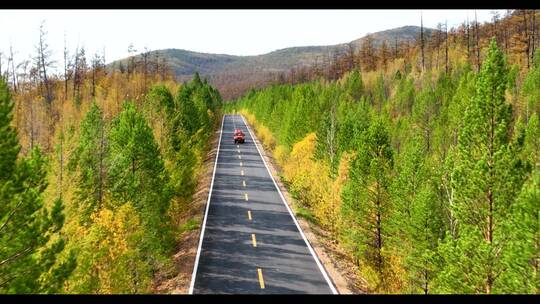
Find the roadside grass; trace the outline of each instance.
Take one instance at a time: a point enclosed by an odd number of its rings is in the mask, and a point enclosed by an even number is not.
[[[296,205],[294,207],[296,216],[303,218],[310,222],[314,224],[319,225],[319,223],[318,221],[313,214],[312,211],[306,208]]]
[[[180,234],[197,229],[199,227],[199,223],[193,218],[192,218],[187,221],[187,222],[180,226],[179,230]]]

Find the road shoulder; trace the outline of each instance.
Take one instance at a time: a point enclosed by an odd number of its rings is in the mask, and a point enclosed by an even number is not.
[[[193,270],[198,248],[200,235],[205,212],[206,204],[209,196],[215,161],[217,154],[219,137],[221,128],[219,126],[215,131],[212,138],[211,145],[202,163],[202,168],[198,177],[197,186],[188,207],[189,208],[183,216],[183,224],[187,223],[189,219],[194,219],[197,224],[197,228],[186,231],[182,234],[177,242],[175,252],[172,258],[174,264],[173,277],[155,283],[154,292],[160,294],[188,294]]]

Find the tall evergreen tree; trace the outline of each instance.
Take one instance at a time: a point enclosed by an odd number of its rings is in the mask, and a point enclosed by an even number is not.
[[[434,173],[430,168],[424,141],[420,135],[416,135],[407,142],[396,166],[397,175],[394,180],[392,187],[394,209],[391,218],[393,247],[402,258],[404,268],[407,274],[406,282],[407,286],[405,291],[409,293],[432,293],[432,282],[435,276],[436,264],[435,258],[438,240],[444,231],[442,208],[437,197],[433,181]]]
[[[153,133],[142,115],[137,111],[134,102],[126,102],[122,111],[112,124],[110,132],[110,167],[108,179],[110,193],[113,199],[113,205],[118,206],[131,202],[136,210],[141,214],[141,221],[145,227],[145,241],[141,245],[151,257],[156,254],[163,254],[169,249],[172,242],[170,220],[167,214],[172,193],[168,185],[168,176],[158,147],[154,140]]]
[[[343,190],[343,212],[345,217],[351,219],[358,232],[353,235],[358,250],[360,254],[360,259],[366,267],[370,267],[376,274],[378,282],[376,290],[384,290],[388,278],[385,274],[388,267],[386,253],[388,249],[387,240],[389,236],[389,217],[391,209],[391,204],[389,191],[391,170],[393,166],[393,152],[390,145],[387,127],[381,118],[377,118],[370,126],[364,135],[364,140],[358,148],[358,154],[350,169],[350,180]]]
[[[47,185],[46,179],[47,161],[38,148],[33,149],[28,157],[17,159],[17,155],[20,149],[15,129],[11,127],[13,105],[10,92],[4,80],[0,78],[0,165],[2,170],[0,174],[0,237],[0,293],[37,293],[56,292],[59,285],[69,276],[75,265],[73,256],[67,261],[58,263],[56,259],[64,247],[64,239],[59,236],[58,232],[62,228],[64,220],[61,200],[57,200],[51,211],[44,206],[42,195]]]
[[[512,216],[513,220],[511,227],[513,233],[511,247],[511,253],[507,255],[506,261],[508,266],[507,272],[503,273],[501,279],[504,283],[506,288],[506,292],[517,293],[525,293],[540,294],[540,184],[540,169],[537,167],[533,172],[529,180],[524,184],[513,208]]]
[[[107,152],[108,141],[103,118],[103,113],[96,103],[93,103],[80,125],[80,132],[78,144],[70,160],[69,166],[72,171],[76,171],[75,182],[77,186],[76,192],[78,209],[80,210],[80,218],[83,223],[89,224],[91,214],[101,208],[105,195],[106,185],[107,161],[108,163]]]
[[[508,220],[510,208],[522,180],[518,166],[515,161],[515,151],[511,149],[509,136],[512,113],[511,107],[505,100],[508,69],[502,53],[497,47],[496,42],[491,40],[486,59],[478,76],[475,95],[465,113],[463,127],[459,133],[456,166],[453,173],[455,196],[455,214],[460,225],[458,229],[458,238],[441,247],[445,262],[445,268],[440,277],[442,292],[474,293],[483,292],[487,293],[500,292],[502,287],[497,280],[506,267],[501,260],[507,250],[509,231],[502,228]]]
[[[347,80],[346,85],[347,94],[351,97],[351,99],[358,101],[364,92],[364,88],[362,80],[362,76],[359,70],[357,68],[352,71]]]

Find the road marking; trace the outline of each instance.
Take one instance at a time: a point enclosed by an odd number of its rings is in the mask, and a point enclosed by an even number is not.
[[[274,185],[278,192],[282,201],[292,218],[296,226],[308,248],[318,267],[330,288],[333,294],[338,294],[338,293],[321,263],[315,253],[309,242],[305,236],[298,223],[292,211],[287,203],[271,172],[255,140],[255,136],[253,134],[244,117],[242,115],[242,119],[246,127],[252,138],[252,140],[274,184]]]
[[[255,234],[251,234],[252,238],[252,243],[253,247],[257,247],[257,244]]]
[[[251,222],[252,218],[251,212],[249,209],[248,211],[248,218]]]
[[[237,145],[238,150],[239,149],[239,145]]]
[[[193,292],[200,256],[202,245],[208,213],[210,201],[211,199],[216,170],[221,143],[222,138],[224,121],[226,114],[222,118],[222,122],[220,131],[220,135],[218,145],[213,172],[210,188],[209,195],[207,200],[205,213],[201,230],[199,241],[196,258],[194,265],[194,268],[192,273],[192,277],[189,290],[189,294],[193,294]]]
[[[248,201],[248,195],[249,194],[245,193],[244,192],[245,200]]]
[[[265,289],[264,281],[262,273],[262,269],[258,268],[258,275],[260,286],[261,289]]]
[[[240,150],[238,148],[237,153],[240,153]]]
[[[243,187],[246,187],[246,183],[244,179],[243,182]]]
[[[243,164],[244,163],[240,162],[240,166],[243,166]]]
[[[241,170],[241,175],[244,176],[244,170]]]
[[[241,155],[238,155],[238,158],[241,159]]]

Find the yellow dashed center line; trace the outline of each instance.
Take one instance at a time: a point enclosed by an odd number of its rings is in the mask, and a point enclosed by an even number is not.
[[[249,209],[248,211],[248,218],[251,222],[252,218],[251,212]]]
[[[257,247],[257,244],[255,234],[251,234],[252,238],[252,241],[253,247]]]
[[[245,195],[245,200],[248,201],[248,194],[247,193],[243,194]]]
[[[258,276],[261,290],[265,288],[264,281],[262,273],[262,269],[258,268]]]

